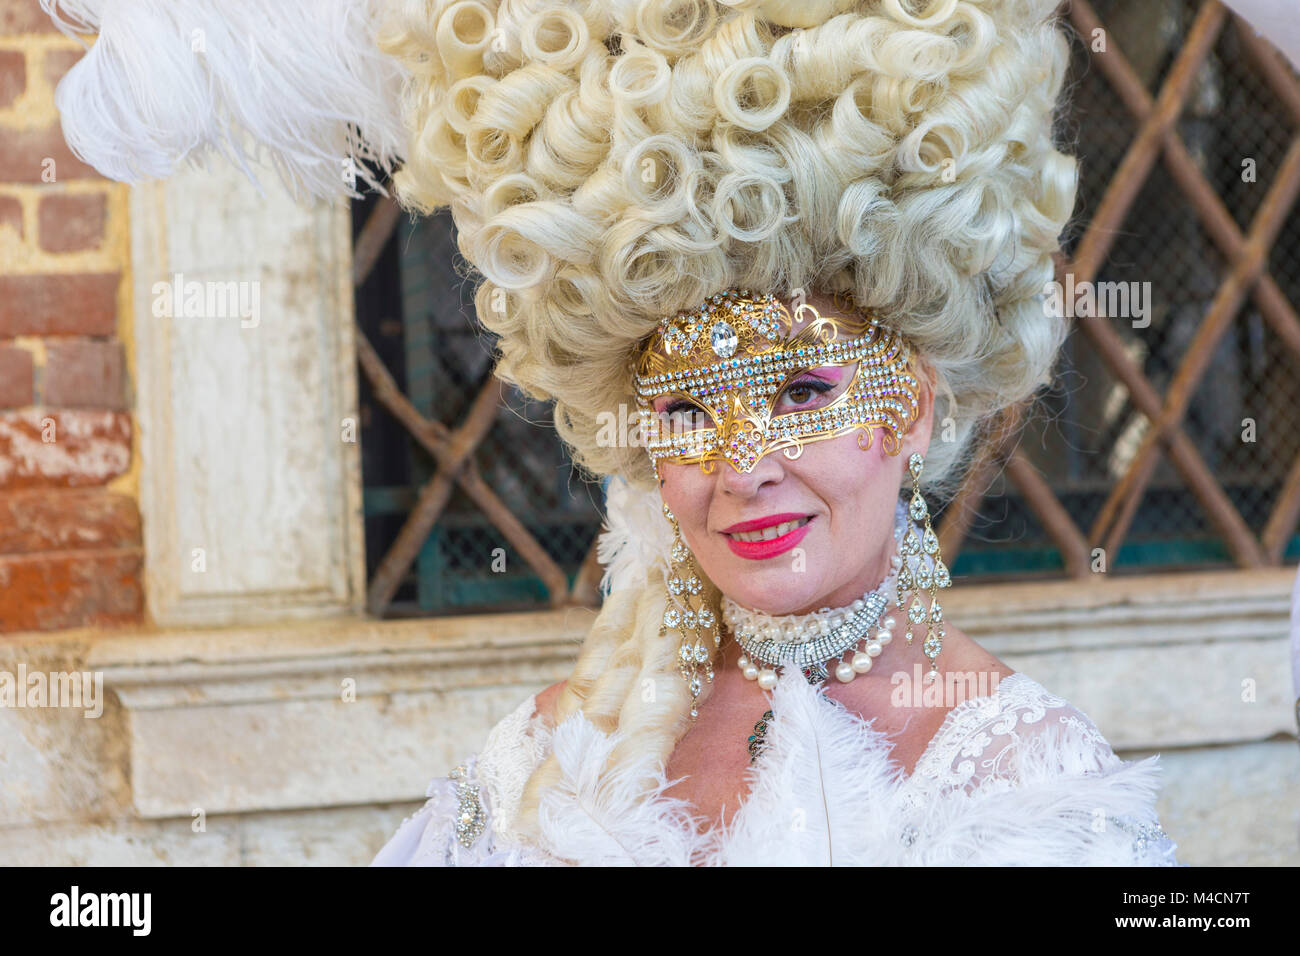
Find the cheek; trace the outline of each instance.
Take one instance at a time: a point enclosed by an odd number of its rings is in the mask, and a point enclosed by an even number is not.
[[[807,482],[831,510],[838,528],[848,529],[870,525],[872,510],[881,503],[893,501],[894,495],[889,458],[881,447],[878,434],[869,449],[858,448],[856,434],[850,434],[808,446],[802,456],[805,460],[802,472]]]
[[[659,474],[662,480],[660,491],[664,501],[672,511],[683,534],[688,540],[688,545],[703,540],[706,533],[710,484],[697,464],[665,464],[660,466]]]

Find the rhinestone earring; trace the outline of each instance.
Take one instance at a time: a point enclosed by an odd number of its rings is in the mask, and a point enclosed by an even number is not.
[[[920,453],[913,453],[907,462],[914,486],[908,513],[914,522],[924,522],[924,534],[918,539],[914,523],[907,531],[900,546],[903,563],[897,582],[897,603],[900,608],[906,607],[907,625],[905,632],[907,644],[911,645],[913,637],[911,629],[913,625],[927,624],[923,651],[932,664],[925,680],[932,683],[938,675],[937,661],[945,634],[941,606],[937,599],[937,590],[951,586],[950,574],[941,557],[938,539],[932,528],[927,505],[920,491],[920,481],[924,460]],[[920,591],[930,591],[930,603],[928,612],[920,597]],[[905,590],[912,593],[910,606],[905,604]]]
[[[672,527],[674,535],[671,552],[671,565],[666,581],[668,601],[660,631],[660,639],[666,639],[669,631],[678,631],[681,637],[678,658],[679,670],[692,695],[691,720],[698,718],[698,699],[702,689],[701,666],[708,683],[713,682],[714,674],[708,642],[711,638],[714,648],[720,647],[721,637],[714,612],[708,605],[702,581],[695,568],[694,557],[683,539],[676,518],[665,502],[663,512]]]

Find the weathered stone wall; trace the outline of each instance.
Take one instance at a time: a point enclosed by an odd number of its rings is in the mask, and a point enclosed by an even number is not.
[[[419,808],[427,782],[480,749],[491,726],[533,693],[567,675],[592,612],[577,610],[394,622],[339,618],[269,626],[21,635],[0,644],[0,670],[85,669],[103,675],[104,707],[97,719],[71,709],[0,709],[0,861],[18,863],[366,864],[406,815]],[[999,657],[1085,710],[1121,755],[1132,760],[1158,751],[1166,774],[1159,805],[1162,823],[1179,843],[1181,860],[1196,865],[1300,865],[1300,748],[1296,744],[1288,661],[1287,596],[1294,569],[1151,578],[1061,584],[952,589],[945,604],[948,616]]]

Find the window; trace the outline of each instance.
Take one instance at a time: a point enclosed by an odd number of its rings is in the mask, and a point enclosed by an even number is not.
[[[1010,409],[992,428],[960,494],[937,511],[936,525],[954,576],[987,581],[1198,569],[1274,565],[1300,557],[1300,419],[1300,318],[1300,217],[1291,214],[1300,181],[1300,83],[1282,58],[1218,4],[1176,0],[1140,4],[1099,0],[1068,6],[1076,35],[1059,136],[1083,167],[1073,229],[1067,233],[1057,276],[1077,316],[1051,388],[1032,410]],[[372,613],[401,615],[595,601],[599,574],[592,548],[599,525],[600,488],[575,472],[550,425],[550,410],[508,389],[473,440],[465,471],[445,497],[430,485],[438,467],[428,444],[451,440],[490,380],[491,338],[473,322],[472,285],[447,213],[414,224],[372,197],[353,205],[359,267],[367,274],[357,293],[358,326],[374,349],[362,378],[363,460],[368,578]],[[1083,315],[1083,286],[1092,286],[1101,316]],[[410,410],[396,415],[393,390],[401,390]],[[1247,252],[1255,243],[1268,253],[1256,261]],[[394,387],[375,390],[386,373]]]

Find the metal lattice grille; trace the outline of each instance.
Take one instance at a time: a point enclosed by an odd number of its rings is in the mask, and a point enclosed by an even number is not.
[[[1082,165],[1075,226],[1066,231],[1056,277],[1062,285],[1150,283],[1145,313],[1075,318],[1053,388],[1032,408],[1009,408],[987,431],[975,466],[937,521],[943,551],[955,575],[1005,578],[1090,574],[1102,552],[1109,572],[1277,564],[1300,555],[1300,426],[1296,400],[1300,385],[1300,218],[1291,214],[1300,186],[1300,81],[1281,57],[1215,0],[1071,1],[1065,13],[1076,32],[1060,136]],[[403,224],[391,201],[357,204],[357,279],[371,611],[378,614],[596,601],[599,488],[576,477],[550,425],[550,411],[501,386],[490,372],[491,340],[476,324],[449,216]],[[493,555],[504,555],[504,570],[493,570]]]
[[[358,353],[362,370],[363,454],[370,609],[375,615],[589,603],[596,601],[594,539],[599,527],[599,489],[577,477],[553,431],[549,409],[502,385],[491,372],[492,340],[475,325],[469,285],[457,277],[454,230],[446,214],[415,222],[403,221],[391,201],[372,198],[359,205],[355,277],[358,285]]]

